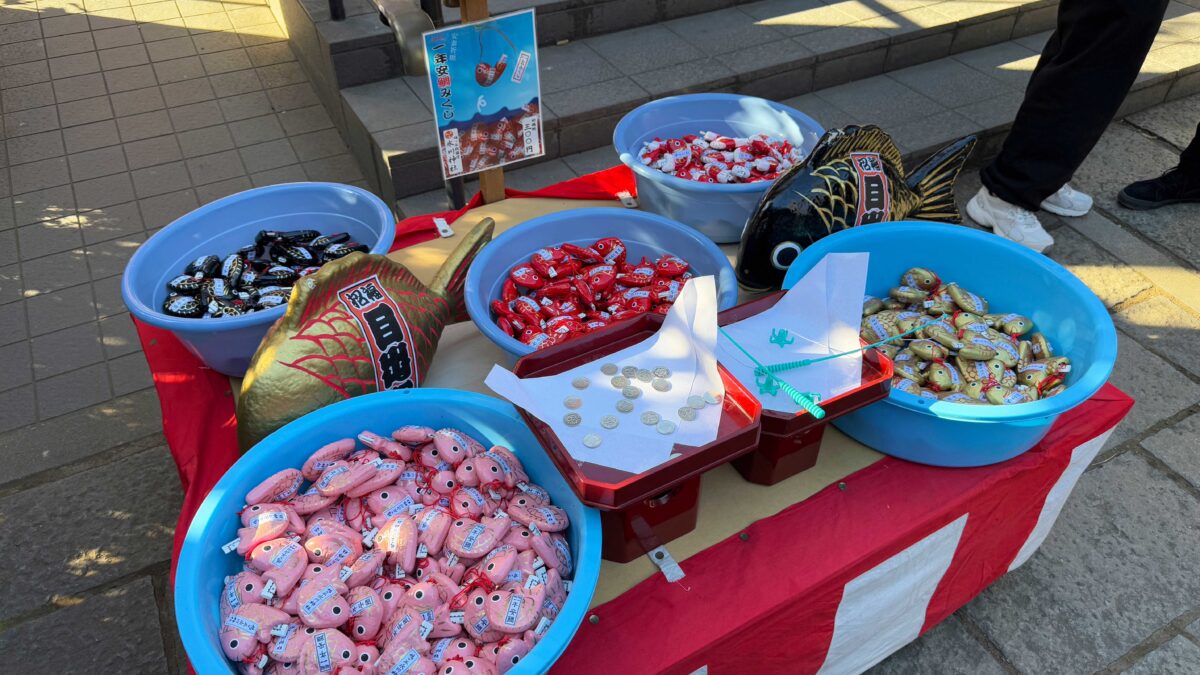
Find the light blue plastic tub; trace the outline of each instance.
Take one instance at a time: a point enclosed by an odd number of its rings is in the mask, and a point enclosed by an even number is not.
[[[960,226],[922,222],[878,223],[834,233],[805,250],[789,269],[783,287],[790,288],[825,255],[832,252],[869,252],[870,256],[866,293],[883,298],[909,267],[919,266],[933,270],[946,282],[956,282],[987,299],[993,311],[1017,312],[1033,319],[1035,328],[1047,336],[1055,353],[1070,357],[1072,365],[1065,392],[1051,398],[1013,406],[974,406],[933,401],[893,389],[887,399],[834,420],[835,427],[875,450],[911,461],[940,466],[981,466],[1005,461],[1031,448],[1044,436],[1057,417],[1088,399],[1108,380],[1117,356],[1116,332],[1104,304],[1077,278],[1051,259],[990,233]]]
[[[490,309],[491,300],[500,298],[501,288],[511,269],[519,263],[528,261],[533,253],[540,248],[568,243],[585,246],[605,237],[619,237],[627,244],[627,259],[637,261],[644,256],[652,260],[664,253],[677,255],[690,263],[692,272],[697,276],[716,275],[719,310],[725,310],[736,304],[738,292],[734,271],[725,254],[710,240],[691,228],[658,215],[631,209],[605,208],[584,208],[560,212],[531,219],[501,234],[483,249],[469,267],[465,284],[465,302],[469,315],[483,334],[507,353],[512,361],[535,350],[497,328]]]
[[[182,273],[187,263],[201,255],[212,254],[222,257],[252,243],[258,230],[285,230],[312,229],[325,233],[348,232],[353,240],[371,247],[371,253],[387,253],[394,239],[395,218],[384,202],[370,192],[348,185],[315,182],[274,185],[241,192],[207,204],[175,220],[142,244],[126,266],[121,291],[128,310],[140,321],[172,331],[188,349],[210,367],[226,375],[240,377],[245,373],[251,358],[270,326],[286,312],[286,305],[237,317],[214,319],[192,319],[173,317],[160,312],[167,293],[165,282]]]
[[[184,647],[193,669],[199,674],[236,673],[219,648],[219,596],[226,576],[241,570],[243,561],[237,554],[222,554],[221,545],[235,538],[244,495],[262,480],[285,467],[299,467],[311,452],[328,442],[353,436],[365,429],[384,435],[404,424],[457,427],[486,445],[499,444],[514,450],[532,480],[549,490],[555,504],[565,510],[572,524],[566,532],[574,556],[573,589],[555,622],[536,648],[510,673],[545,673],[565,649],[584,618],[597,583],[600,565],[601,533],[599,513],[580,502],[511,404],[479,394],[442,389],[412,389],[381,392],[357,397],[317,410],[279,429],[248,451],[220,480],[200,506],[187,533],[178,562],[175,583],[175,614]]]
[[[825,131],[820,124],[802,112],[775,102],[755,97],[722,93],[707,93],[675,96],[656,100],[642,105],[625,115],[614,130],[613,143],[620,160],[634,171],[641,208],[692,226],[718,243],[729,243],[739,241],[745,223],[771,183],[765,181],[745,184],[715,184],[699,183],[664,174],[641,163],[637,156],[645,143],[656,138],[669,139],[706,130],[743,138],[760,132],[785,138],[809,153]]]

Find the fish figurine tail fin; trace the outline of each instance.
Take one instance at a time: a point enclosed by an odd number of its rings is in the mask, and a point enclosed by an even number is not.
[[[960,223],[961,217],[956,206],[953,187],[958,176],[977,142],[976,136],[969,135],[946,146],[931,156],[915,169],[906,180],[908,187],[920,197],[920,203],[916,211],[909,215],[912,219]]]
[[[452,307],[451,322],[466,320],[467,316],[463,295],[466,276],[468,268],[479,252],[492,238],[496,222],[491,217],[485,217],[469,230],[462,241],[457,245],[437,272],[430,285],[430,290],[448,299]]]

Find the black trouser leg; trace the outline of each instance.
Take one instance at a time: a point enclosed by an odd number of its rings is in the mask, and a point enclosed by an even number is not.
[[[1190,143],[1180,155],[1179,171],[1193,178],[1200,179],[1200,124],[1198,124],[1196,133]]]
[[[1160,26],[1168,0],[1061,0],[1056,27],[1033,73],[1014,123],[998,157],[981,172],[982,183],[995,195],[1008,202],[1036,212],[1041,202],[1069,180],[1112,120],[1137,75]]]

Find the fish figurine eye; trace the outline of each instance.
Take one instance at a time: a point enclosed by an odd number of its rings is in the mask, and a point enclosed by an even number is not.
[[[772,251],[770,258],[771,264],[777,269],[785,272],[798,257],[801,251],[801,247],[796,242],[790,241],[785,241],[776,245]]]

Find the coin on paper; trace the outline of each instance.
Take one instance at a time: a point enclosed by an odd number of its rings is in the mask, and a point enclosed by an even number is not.
[[[600,422],[601,426],[606,429],[612,429],[616,428],[619,424],[618,418],[614,416],[610,415],[606,415],[600,418]]]
[[[582,441],[585,446],[589,448],[596,448],[601,444],[602,440],[598,434],[590,433],[583,437]]]
[[[621,374],[628,378],[632,378],[636,376],[638,369],[634,366],[626,366],[621,369]]]
[[[677,412],[681,420],[688,421],[693,421],[697,419],[698,415],[697,410],[686,406],[680,408]]]
[[[587,377],[580,376],[573,379],[571,383],[574,388],[582,390],[587,388],[590,383]]]
[[[653,375],[650,370],[646,369],[639,369],[636,374],[637,379],[645,383],[649,383],[653,379]]]
[[[671,390],[672,386],[669,380],[661,378],[653,379],[652,386],[656,391],[663,392],[667,392]]]
[[[704,408],[706,404],[704,398],[698,395],[692,395],[687,398],[687,406],[697,410]]]
[[[566,408],[573,410],[579,409],[583,405],[582,399],[576,396],[569,396],[564,399],[563,403]]]
[[[624,413],[628,413],[633,411],[635,407],[631,401],[624,399],[620,399],[616,404],[616,408],[619,412]]]
[[[618,389],[622,389],[630,385],[629,379],[622,375],[618,375],[611,378],[610,382],[613,387]]]
[[[654,367],[653,372],[654,376],[660,378],[666,378],[670,376],[671,372],[669,369],[663,366],[659,366],[655,368]]]
[[[661,419],[660,415],[653,411],[645,411],[640,417],[642,422],[647,425],[656,425]]]
[[[717,393],[711,392],[706,392],[704,395],[704,400],[707,404],[711,404],[713,405],[722,403],[722,395]]]
[[[627,386],[622,389],[622,395],[627,399],[635,399],[641,396],[642,392],[640,388],[633,386]]]
[[[572,412],[565,415],[563,419],[564,423],[572,427],[577,426],[582,423],[582,418],[580,414]]]
[[[673,433],[676,429],[675,423],[669,420],[662,420],[655,426],[658,432],[665,435]]]
[[[618,368],[616,364],[606,363],[601,366],[601,372],[605,374],[610,376],[614,375],[618,372]]]

